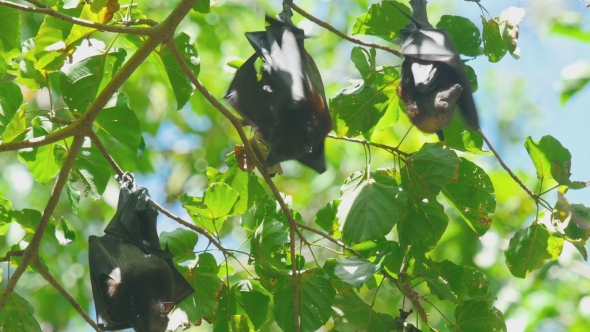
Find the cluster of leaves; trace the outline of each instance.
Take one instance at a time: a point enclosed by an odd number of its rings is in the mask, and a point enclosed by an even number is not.
[[[433,305],[427,294],[454,307],[454,320],[447,319],[446,324],[453,331],[506,330],[503,314],[493,306],[494,299],[487,276],[475,267],[445,260],[437,261],[428,256],[437,246],[452,221],[443,203],[447,203],[472,231],[472,238],[484,235],[492,226],[492,218],[497,206],[494,187],[484,169],[455,151],[485,155],[482,137],[456,117],[445,130],[446,143],[427,143],[411,154],[389,147],[394,159],[388,167],[372,170],[368,166],[351,174],[341,186],[340,196],[318,211],[313,221],[323,232],[300,229],[300,253],[290,251],[289,228],[292,224],[274,195],[264,187],[259,176],[241,171],[233,154],[228,155],[224,168],[206,167],[207,186],[199,197],[183,194],[178,198],[195,225],[217,238],[239,217],[250,268],[235,257],[240,253],[237,249],[221,262],[209,252],[194,253],[200,236],[186,228],[162,233],[160,241],[169,245],[178,268],[196,291],[177,307],[187,314],[183,325],[200,325],[203,319],[217,331],[256,331],[275,322],[283,331],[294,331],[298,320],[301,331],[317,330],[332,318],[335,331],[415,331],[399,299],[407,298],[425,325],[431,327],[424,304]],[[67,126],[84,114],[128,60],[128,54],[146,42],[146,38],[125,34],[126,48],[109,47],[105,52],[89,55],[65,66],[66,60],[92,48],[82,42],[98,31],[46,15],[35,37],[21,42],[21,17],[16,9],[0,6],[0,16],[11,28],[0,31],[0,77],[8,73],[15,80],[0,83],[0,132],[2,144],[43,137],[71,129]],[[590,236],[590,209],[580,204],[570,204],[565,197],[567,189],[583,189],[588,183],[570,180],[571,154],[554,137],[546,136],[537,142],[527,137],[525,144],[540,179],[559,184],[559,197],[552,212],[553,230],[538,221],[514,234],[505,253],[507,266],[514,276],[522,278],[560,256],[565,241],[571,242],[587,260],[584,244]],[[336,136],[373,138],[403,118],[403,105],[395,93],[400,76],[394,65],[377,65],[377,50],[354,47],[350,57],[361,77],[330,99]],[[471,57],[483,55],[495,63],[508,52],[518,58],[518,25],[524,14],[521,9],[509,8],[497,18],[482,18],[483,31],[465,17],[444,15],[435,26],[447,29],[460,54]],[[144,140],[144,121],[132,107],[134,95],[117,92],[93,123],[98,138],[116,161],[125,154],[140,158],[150,152]],[[89,137],[78,154],[66,185],[67,200],[74,214],[79,212],[82,195],[97,200],[103,195],[114,172],[95,138]],[[38,183],[49,184],[56,176],[69,153],[72,137],[54,143],[21,149],[17,156]],[[353,34],[379,36],[389,43],[398,36],[409,20],[387,1],[375,4],[355,20]],[[100,23],[121,17],[125,20],[146,19],[138,8],[120,9],[117,1],[107,0],[89,3],[60,2],[52,9],[66,15]],[[194,87],[165,44],[149,57],[161,77],[167,78],[179,110],[190,102]],[[4,235],[11,224],[19,224],[27,235],[11,247],[14,251],[27,246],[43,213],[34,209],[14,209],[11,200],[0,197],[0,228]],[[12,331],[40,331],[29,301],[13,292],[0,315],[0,328]],[[48,87],[56,101],[49,110],[29,112],[18,84],[31,90]],[[63,216],[52,221],[43,241],[64,245],[73,242],[77,236]],[[182,32],[173,39],[185,61],[196,76],[201,70],[196,45]],[[343,251],[321,262],[314,254],[310,238],[319,235],[339,243]],[[374,304],[379,297],[389,304],[389,312],[379,312]],[[209,1],[199,1],[194,9],[200,13],[209,13]],[[465,65],[475,92],[478,80],[473,69]],[[296,222],[305,223],[300,213],[288,206]],[[368,304],[365,290],[376,290],[372,304]],[[394,317],[391,308],[400,309],[400,316]],[[298,273],[292,276],[292,261]],[[402,3],[395,5],[409,11]],[[10,261],[18,265],[19,258]]]

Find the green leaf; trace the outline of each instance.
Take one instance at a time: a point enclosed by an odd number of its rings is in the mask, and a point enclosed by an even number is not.
[[[43,70],[52,71],[61,68],[66,58],[72,51],[73,47],[67,47],[65,41],[68,37],[73,27],[73,24],[52,16],[46,15],[44,20],[40,27],[35,40],[34,56],[38,60],[34,67],[38,70]],[[61,9],[57,7],[52,7],[52,9],[68,16],[78,18],[83,8],[79,7],[72,9]]]
[[[12,82],[0,82],[0,135],[2,135],[13,118],[21,106],[23,102],[23,97],[19,86]]]
[[[279,208],[278,203],[273,195],[267,195],[262,198],[258,204],[250,208],[247,212],[242,215],[241,222],[241,226],[245,229],[250,232],[254,232],[259,226],[267,216],[272,218],[276,215]]]
[[[230,292],[225,293],[221,299],[216,321],[215,320],[214,331],[231,331],[228,326],[232,323],[232,319],[236,314],[244,317],[248,317],[251,323],[252,329],[259,330],[262,326],[270,317],[270,297],[259,290],[255,289],[254,285],[248,280],[242,280],[232,287]]]
[[[388,109],[391,102],[397,100],[395,96],[395,89],[399,76],[392,75],[392,74],[376,73],[375,84],[367,84],[360,80],[351,80],[353,85],[338,92],[336,96],[330,100],[335,130],[339,136],[346,136],[353,137],[361,134],[369,137],[375,127]]]
[[[28,148],[19,150],[19,159],[26,165],[36,181],[42,184],[47,184],[58,174],[60,167],[55,156],[60,146],[56,143],[48,144],[33,148]],[[49,134],[52,126],[48,119],[43,117],[37,117],[33,119],[32,124],[33,130],[28,132],[25,137],[28,139],[41,137]]]
[[[358,172],[351,175],[344,184],[341,189],[342,194],[337,216],[343,223],[343,228],[342,232],[344,240],[350,243],[358,243],[364,240],[372,240],[387,235],[392,229],[403,217],[407,200],[407,193],[399,187],[378,182],[375,178],[366,179],[366,173]]]
[[[0,226],[2,226],[8,224],[12,222],[11,209],[12,211],[12,202],[9,200],[5,198],[0,196]]]
[[[550,32],[556,34],[569,37],[586,43],[590,42],[590,31],[582,31],[584,19],[582,14],[576,17],[572,17],[571,15],[567,15],[567,20],[559,17],[554,18],[550,25]]]
[[[96,147],[93,145],[89,147],[82,147],[75,161],[73,169],[85,187],[84,191],[84,195],[93,199],[98,200],[106,188],[108,181],[111,176],[111,168],[108,162],[104,158]]]
[[[561,238],[550,233],[545,225],[539,224],[534,224],[527,228],[519,230],[510,241],[505,254],[507,266],[513,275],[520,278],[525,278],[528,273],[539,268],[548,260],[556,260],[561,254],[564,240]]]
[[[69,181],[66,188],[67,194],[70,204],[72,208],[72,213],[77,214],[79,209],[80,193],[81,192],[72,187],[71,183]]]
[[[230,214],[231,216],[243,214],[257,202],[259,202],[265,194],[265,190],[260,183],[258,177],[255,173],[248,173],[241,170],[237,165],[237,160],[233,154],[227,156],[226,163],[229,167],[225,172],[221,172],[214,168],[210,167],[207,168],[207,176],[210,183],[215,182],[224,182],[239,193],[239,197]]]
[[[488,231],[491,226],[492,220],[489,215],[494,213],[496,208],[496,203],[493,184],[491,180],[484,170],[472,162],[464,158],[460,158],[459,173],[459,177],[456,181],[446,184],[442,191],[450,204],[454,207],[478,236],[482,236]]]
[[[283,223],[275,219],[267,218],[256,230],[251,240],[251,253],[253,256],[252,260],[254,264],[260,266],[268,275],[278,277],[288,275],[288,271],[285,260],[286,256],[283,249],[283,245],[287,244],[289,241],[288,233]]]
[[[21,55],[21,23],[19,11],[17,9],[4,6],[0,6],[0,22],[2,22],[2,29],[0,29],[0,39],[2,47],[0,49],[0,53],[4,53],[6,59],[9,60]]]
[[[402,187],[409,192],[410,197],[416,201],[426,198],[431,199],[437,196],[443,186],[456,179],[459,175],[458,171],[459,163],[459,159],[454,152],[438,143],[425,143],[420,150],[407,159],[406,164],[401,170],[402,180]]]
[[[578,61],[564,68],[561,73],[561,79],[558,83],[558,88],[560,92],[560,101],[563,106],[572,97],[583,89],[590,81],[590,63],[583,61]]]
[[[566,236],[571,239],[579,239],[585,241],[590,237],[590,208],[582,204],[570,204],[569,207],[570,214],[570,218],[569,222],[564,230]]]
[[[217,275],[209,273],[203,273],[193,270],[189,272],[186,268],[180,267],[180,271],[185,270],[183,274],[195,292],[177,306],[182,310],[185,311],[190,321],[195,325],[200,325],[202,320],[213,323],[218,305],[218,300],[224,287],[223,281]]]
[[[20,211],[12,210],[9,212],[12,219],[18,223],[22,227],[24,231],[30,234],[33,234],[42,216],[41,212],[37,210],[31,209],[24,209]]]
[[[216,274],[219,276],[218,272],[220,271],[219,267],[215,258],[211,253],[207,252],[206,252],[199,255],[199,260],[198,258],[197,267],[194,269],[196,270],[203,273],[211,273]]]
[[[457,297],[461,301],[475,300],[482,301],[490,301],[494,299],[494,297],[488,290],[490,283],[487,279],[486,275],[481,271],[473,267],[464,265],[459,265],[447,260],[445,260],[439,263],[434,263],[434,267],[438,275],[449,285],[451,290]]]
[[[334,296],[334,302],[332,306],[334,322],[334,329],[340,332],[348,332],[365,331],[369,332],[392,331],[395,325],[394,318],[387,314],[375,312],[372,307],[359,298],[354,292],[348,291]]]
[[[571,154],[568,149],[564,148],[558,140],[551,136],[547,135],[542,137],[540,141],[533,141],[531,137],[527,136],[524,145],[536,169],[538,179],[553,179],[563,185],[567,185],[572,182],[569,180],[571,167]]]
[[[473,68],[470,66],[463,63],[463,67],[467,76],[469,80],[471,89],[472,89],[472,93],[475,93],[478,89],[478,83],[477,76]]]
[[[453,327],[453,331],[463,332],[470,331],[485,331],[506,332],[507,330],[502,312],[493,306],[491,302],[479,301],[468,301],[456,307],[454,314],[457,323]]]
[[[400,35],[399,30],[403,29],[409,23],[409,19],[388,1],[383,1],[380,3],[371,5],[367,13],[358,16],[353,27],[352,33],[355,34],[372,35],[380,37],[388,41]],[[396,1],[391,1],[399,8],[410,15],[412,14],[407,7],[407,6]]]
[[[135,112],[127,107],[121,106],[116,106],[114,107],[106,108],[102,110],[96,119],[95,123],[110,136],[135,153],[138,151],[142,137],[142,132],[140,126],[140,122]]]
[[[60,245],[66,245],[71,243],[74,242],[76,238],[75,233],[69,226],[66,220],[62,217],[59,222],[55,225],[55,230],[54,234],[56,239]]]
[[[427,285],[431,293],[436,296],[440,300],[447,300],[457,305],[459,302],[456,296],[452,291],[450,286],[445,280],[440,277],[423,277],[423,278]]]
[[[433,198],[426,201],[422,201],[412,204],[411,200],[408,200],[407,212],[398,225],[398,231],[400,244],[403,248],[410,245],[417,248],[423,252],[428,252],[434,248],[444,233],[448,224],[448,216],[445,214],[444,207]]]
[[[507,49],[501,34],[498,23],[493,19],[486,21],[485,17],[482,14],[483,36],[483,40],[484,46],[483,53],[488,57],[489,61],[494,63],[500,61],[507,51]]]
[[[204,193],[202,199],[191,197],[183,194],[180,199],[185,209],[191,214],[198,214],[206,218],[214,220],[227,217],[229,215],[239,196],[238,192],[225,183],[221,182],[215,182],[210,184]],[[219,230],[211,230],[215,232]]]
[[[28,104],[26,103],[21,105],[20,109],[13,117],[5,128],[5,131],[1,135],[2,142],[5,143],[10,142],[16,140],[21,140],[30,128],[27,128],[26,121],[26,111]],[[0,126],[0,131],[2,128]]]
[[[210,0],[200,0],[194,5],[193,9],[194,11],[202,13],[209,13],[210,11]]]
[[[316,331],[329,320],[332,313],[331,307],[335,294],[335,292],[329,279],[320,276],[313,270],[298,275],[299,303],[300,323],[301,331]],[[293,332],[295,324],[293,293],[293,288],[290,280],[277,290],[273,297],[275,305],[273,311],[275,319],[280,328],[285,332]]]
[[[315,223],[319,226],[325,231],[333,237],[337,239],[341,237],[337,215],[338,208],[341,200],[337,199],[332,201],[318,211],[315,217]]]
[[[177,108],[179,111],[188,101],[193,92],[194,87],[188,77],[182,70],[171,54],[167,46],[163,45],[159,53],[161,58],[176,98]],[[180,52],[185,62],[190,68],[197,77],[200,70],[200,60],[194,43],[190,43],[190,37],[185,33],[183,32],[173,40],[174,41]]]
[[[180,228],[178,228],[171,232],[167,232],[165,231],[160,234],[160,243],[162,247],[168,245],[170,252],[176,256],[172,260],[177,264],[181,263],[185,261],[195,259],[194,249],[198,241],[198,235],[196,232]]]
[[[353,47],[350,58],[361,75],[366,84],[370,84],[374,81],[376,72],[375,69],[375,63],[376,49],[372,48],[368,51],[361,47]]]
[[[368,280],[373,277],[373,275],[380,272],[383,268],[384,261],[387,256],[392,253],[390,249],[378,255],[373,262],[361,257],[351,257],[339,262],[335,267],[334,274],[341,280],[359,289]]]
[[[71,111],[76,110],[83,113],[87,110],[88,106],[92,103],[98,94],[111,79],[119,69],[123,63],[127,54],[124,49],[111,49],[107,54],[92,56],[85,59],[73,65],[61,73],[60,84],[62,91],[64,100]]]
[[[483,155],[492,155],[491,152],[483,150],[483,139],[480,133],[466,124],[456,109],[455,115],[448,126],[443,129],[445,140],[445,145],[452,149],[460,151]]]
[[[110,21],[113,16],[113,12],[119,9],[118,1],[102,0],[95,0],[90,3],[83,4],[79,18],[88,21],[104,24]],[[88,37],[94,32],[98,31],[98,29],[75,24],[65,42],[67,46],[74,44]],[[109,1],[111,6],[108,5]]]
[[[21,332],[41,332],[40,326],[33,315],[34,311],[29,302],[15,292],[12,292],[8,297],[6,305],[0,313],[0,331]]]
[[[481,54],[480,46],[482,41],[480,32],[473,22],[466,18],[459,16],[443,15],[435,27],[439,28],[446,29],[456,48],[459,53],[469,56],[476,56]]]

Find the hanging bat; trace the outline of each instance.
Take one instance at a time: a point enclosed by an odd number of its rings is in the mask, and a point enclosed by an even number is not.
[[[414,0],[410,2],[413,8],[413,17],[407,14],[390,2],[395,7],[408,17],[411,21],[406,28],[400,31],[402,36],[401,51],[403,56],[400,85],[398,87],[398,95],[404,103],[411,122],[420,130],[427,133],[436,133],[441,141],[445,139],[442,129],[450,123],[454,114],[455,105],[459,106],[460,113],[468,125],[475,129],[479,129],[478,115],[472,94],[472,90],[459,55],[453,43],[445,29],[435,29],[427,21],[425,1],[418,1]]]
[[[121,187],[117,212],[105,230],[104,237],[89,236],[89,262],[93,295],[96,309],[98,326],[104,330],[116,330],[132,327],[139,332],[164,332],[168,324],[168,315],[173,307],[191,294],[194,290],[175,267],[171,260],[173,256],[166,245],[165,251],[160,248],[156,227],[158,213],[145,188],[139,188],[134,191]]]
[[[270,149],[266,162],[269,167],[283,161],[295,159],[320,173],[326,171],[324,148],[324,142],[327,135],[332,129],[332,122],[325,95],[323,83],[317,66],[304,47],[304,32],[290,24],[266,16],[267,24],[266,31],[245,33],[255,52],[238,70],[224,98],[235,108],[269,145]],[[263,64],[260,76],[256,66],[257,59],[261,59]]]

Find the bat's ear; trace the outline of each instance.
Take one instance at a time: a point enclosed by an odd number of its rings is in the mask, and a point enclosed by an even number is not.
[[[171,312],[174,307],[174,303],[172,302],[163,302],[164,310],[165,313],[168,314]]]

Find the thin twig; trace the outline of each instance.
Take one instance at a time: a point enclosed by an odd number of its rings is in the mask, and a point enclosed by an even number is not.
[[[106,160],[119,176],[123,175],[124,172],[116,162],[113,157],[109,154],[105,147],[100,140],[96,133],[92,130],[88,131],[88,136],[98,149]]]
[[[10,1],[0,0],[0,6],[4,6],[14,8],[21,11],[43,14],[74,24],[91,28],[94,28],[98,30],[117,33],[123,33],[137,35],[151,35],[153,32],[151,28],[133,27],[119,26],[103,24],[87,20],[74,17],[58,12],[38,1],[34,0],[24,0],[38,7],[31,7],[12,2]]]
[[[347,35],[343,33],[329,24],[313,16],[294,4],[292,4],[291,7],[292,9],[304,17],[322,27],[332,32],[338,36],[353,43],[386,51],[399,57],[403,56],[399,51],[379,44],[367,42],[361,40]]]
[[[355,138],[346,137],[346,136],[339,137],[333,134],[329,134],[327,137],[337,140],[342,140],[362,144],[366,146],[373,146],[387,151],[393,154],[397,154],[408,158],[412,156],[412,153],[408,153],[400,150],[398,148],[378,143],[375,143],[361,139]]]
[[[98,332],[101,331],[97,324],[96,324],[82,308],[78,302],[59,284],[47,270],[40,261],[39,257],[35,256],[32,261],[46,281],[56,289],[72,306],[92,328]]]
[[[334,243],[357,256],[362,257],[362,255],[358,252],[345,244],[329,235],[329,234],[311,227],[301,223],[296,222],[296,226],[302,228],[311,232],[317,234]]]
[[[502,167],[525,192],[538,204],[543,205],[546,209],[550,210],[550,207],[545,206],[541,201],[540,203],[539,197],[534,194],[511,170],[504,162],[500,155],[497,152],[484,134],[480,128],[478,131],[496,158],[499,162]]]

